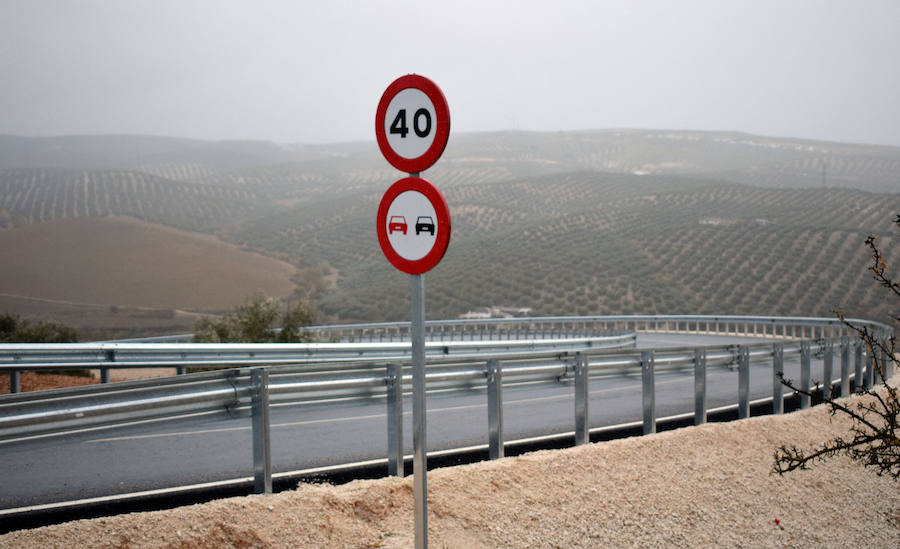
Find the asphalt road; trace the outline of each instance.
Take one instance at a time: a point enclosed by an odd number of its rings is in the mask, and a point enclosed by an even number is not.
[[[249,416],[232,418],[223,412],[219,415],[113,428],[26,441],[0,443],[0,470],[5,471],[0,490],[0,510],[252,476],[252,442]],[[375,402],[273,407],[271,414],[273,469],[274,473],[383,458],[387,455],[385,402]],[[574,430],[574,392],[571,383],[549,383],[503,387],[504,439],[511,440]],[[427,451],[484,444],[488,441],[486,394],[482,391],[427,395]],[[591,380],[589,410],[591,428],[642,420],[641,381],[638,373]],[[657,417],[693,412],[693,372],[688,370],[656,374]],[[738,392],[738,371],[725,367],[712,367],[707,374],[708,408],[736,403]],[[756,342],[761,339],[717,336],[683,336],[659,334],[639,336],[638,348],[684,347],[691,345]],[[751,364],[751,399],[772,395],[772,363]],[[406,398],[403,419],[406,454],[412,454],[412,403]],[[799,380],[799,361],[785,361],[786,376]],[[822,379],[822,361],[812,360],[812,379]]]

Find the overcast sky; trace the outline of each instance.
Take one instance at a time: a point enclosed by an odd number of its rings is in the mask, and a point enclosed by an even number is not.
[[[445,0],[343,1],[107,0],[3,0],[0,4],[0,133],[30,135],[125,133],[220,139],[244,138],[307,143],[374,140],[374,114],[381,93],[397,76],[415,72],[429,77],[442,88],[449,103],[454,132],[517,129],[550,131],[617,127],[736,130],[767,135],[900,145],[900,0],[809,0],[537,1]]]

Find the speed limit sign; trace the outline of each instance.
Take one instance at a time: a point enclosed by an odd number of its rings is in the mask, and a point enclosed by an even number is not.
[[[419,173],[433,165],[443,153],[448,140],[450,129],[449,111],[445,97],[438,86],[428,78],[418,75],[407,75],[397,79],[389,85],[383,94],[376,111],[375,129],[378,145],[388,162],[399,170],[411,173]]]

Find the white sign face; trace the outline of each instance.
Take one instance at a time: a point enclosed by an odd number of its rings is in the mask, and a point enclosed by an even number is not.
[[[424,194],[414,191],[405,191],[398,195],[389,206],[386,221],[388,239],[394,251],[404,259],[411,261],[419,260],[428,254],[434,246],[438,233],[441,229],[438,225],[438,217],[432,204]]]
[[[424,92],[416,88],[406,88],[397,93],[390,102],[386,110],[384,122],[384,129],[389,145],[398,156],[408,159],[420,158],[429,149],[434,141],[436,133],[436,123],[435,108],[432,102]]]

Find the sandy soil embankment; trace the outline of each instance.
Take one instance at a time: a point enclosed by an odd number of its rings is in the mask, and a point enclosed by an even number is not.
[[[838,458],[783,477],[770,474],[775,447],[786,442],[808,447],[846,432],[848,424],[820,407],[802,412],[684,429],[658,434],[433,471],[429,473],[429,544],[434,548],[559,547],[837,547],[900,548],[900,482],[881,477],[846,459]],[[74,547],[187,548],[254,547],[400,548],[413,546],[412,479],[387,479],[336,486],[306,485],[276,495],[235,498],[171,510],[80,521],[0,536],[0,547],[21,548]]]

